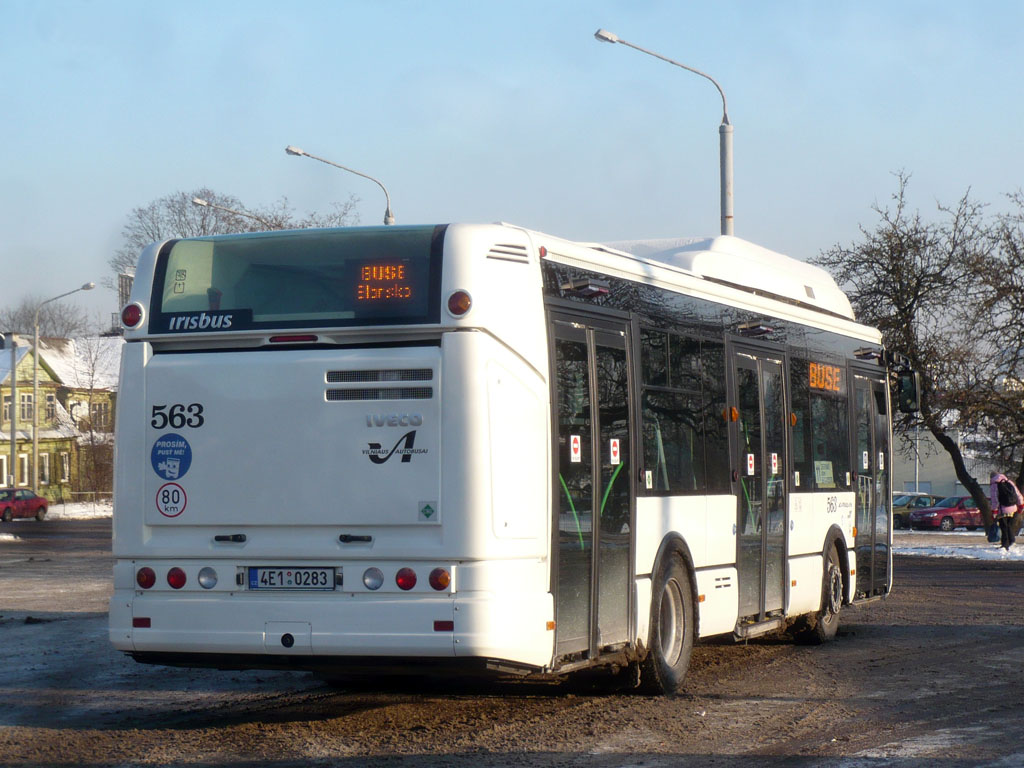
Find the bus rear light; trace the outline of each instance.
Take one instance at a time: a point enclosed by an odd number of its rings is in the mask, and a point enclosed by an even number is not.
[[[454,631],[454,621],[450,620],[435,620],[433,623],[434,632],[450,632]]]
[[[306,334],[304,335],[278,335],[270,337],[269,340],[272,343],[314,343],[318,341],[318,336],[313,334]]]
[[[378,590],[383,584],[383,574],[381,570],[375,567],[372,567],[365,570],[362,579],[365,587],[370,590]]]
[[[122,309],[121,318],[123,325],[128,329],[136,328],[142,321],[144,313],[142,306],[136,302],[127,305]]]
[[[167,576],[167,583],[174,589],[181,589],[186,584],[187,578],[185,573],[181,568],[175,567],[169,570]]]
[[[214,568],[210,567],[203,567],[198,574],[198,581],[201,587],[205,589],[211,589],[215,587],[218,581],[218,577]]]
[[[462,317],[469,311],[472,305],[472,301],[468,292],[461,290],[457,290],[450,295],[448,299],[447,305],[449,313],[456,317]]]
[[[147,617],[133,617],[132,622],[133,628],[151,628],[151,618]]]
[[[447,589],[451,582],[451,577],[449,572],[443,568],[436,568],[429,574],[429,584],[434,590],[441,591]]]
[[[136,576],[137,584],[143,589],[149,589],[155,585],[156,577],[155,573],[152,568],[146,567],[138,569]]]
[[[406,567],[400,569],[396,575],[396,583],[400,589],[407,591],[415,587],[417,580],[416,572],[410,568]]]

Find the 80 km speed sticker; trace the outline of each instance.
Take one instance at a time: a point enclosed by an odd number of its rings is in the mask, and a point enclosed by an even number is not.
[[[160,513],[166,517],[173,518],[178,516],[184,512],[187,504],[187,497],[184,489],[176,483],[170,482],[164,484],[158,489],[156,497],[156,506]]]

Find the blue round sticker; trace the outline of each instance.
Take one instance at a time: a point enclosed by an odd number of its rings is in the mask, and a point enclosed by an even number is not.
[[[151,453],[151,460],[154,471],[162,478],[166,480],[177,480],[184,476],[190,467],[192,459],[191,447],[186,439],[178,434],[171,433],[162,436],[155,441]]]

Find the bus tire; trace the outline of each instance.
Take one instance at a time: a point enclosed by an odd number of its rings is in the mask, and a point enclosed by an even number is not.
[[[673,695],[681,691],[689,664],[693,645],[694,607],[690,573],[678,552],[669,552],[661,561],[653,583],[648,653],[641,666],[641,689],[644,693]]]
[[[819,611],[794,635],[797,641],[806,644],[819,645],[832,640],[837,634],[843,597],[843,581],[838,552],[835,546],[830,546],[824,564],[821,605]]]

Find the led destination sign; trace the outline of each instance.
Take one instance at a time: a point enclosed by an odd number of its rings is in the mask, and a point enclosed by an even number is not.
[[[356,289],[356,301],[374,303],[402,303],[413,300],[416,292],[414,284],[409,275],[408,265],[403,262],[372,262],[360,266],[358,270]]]
[[[842,386],[841,369],[837,366],[823,364],[811,362],[809,365],[809,388],[814,389],[836,392],[842,392]]]

